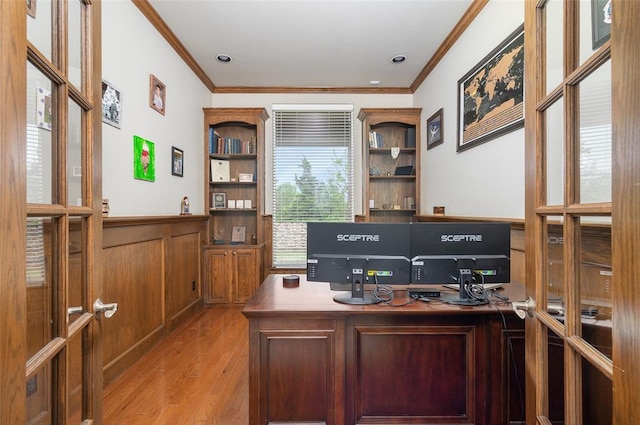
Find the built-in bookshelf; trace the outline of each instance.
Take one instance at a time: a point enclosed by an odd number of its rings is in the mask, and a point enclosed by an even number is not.
[[[365,157],[363,182],[365,181],[363,213],[365,221],[376,222],[410,222],[415,220],[419,205],[420,145],[420,108],[399,108],[395,109],[365,108],[360,111],[358,117],[362,122],[362,129]]]
[[[206,181],[205,204],[209,214],[209,242],[216,245],[255,244],[261,243],[264,238],[258,225],[260,216],[263,210],[264,176],[263,160],[264,146],[264,125],[268,115],[264,108],[204,108],[205,146],[205,177]]]

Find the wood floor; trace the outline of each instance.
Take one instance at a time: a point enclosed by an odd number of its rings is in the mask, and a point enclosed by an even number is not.
[[[152,349],[122,375],[110,383],[104,390],[104,425],[171,424],[243,425],[248,423],[248,321],[241,313],[241,306],[216,306],[205,308]]]

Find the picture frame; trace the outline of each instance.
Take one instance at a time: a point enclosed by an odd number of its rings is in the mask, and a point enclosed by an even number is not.
[[[239,173],[238,176],[238,181],[241,182],[252,182],[253,180],[253,174],[249,173]]]
[[[179,177],[183,177],[184,158],[184,154],[182,150],[172,145],[171,152],[171,174]]]
[[[426,122],[427,140],[427,150],[428,150],[443,143],[443,130],[444,132],[443,123],[443,108],[442,108],[428,118]]]
[[[150,75],[149,92],[149,106],[161,114],[165,116],[166,104],[166,86],[157,78],[152,74]]]
[[[232,228],[232,232],[231,243],[234,244],[238,244],[245,243],[246,227],[244,226],[235,226]]]
[[[134,142],[134,153],[133,157],[134,163],[134,178],[136,179],[154,182],[155,180],[155,147],[154,143],[138,136],[133,136]]]
[[[457,147],[458,152],[471,148],[524,126],[524,24],[520,26],[458,81]]]
[[[35,19],[36,17],[36,12],[37,0],[26,0],[27,10],[27,14],[31,17]]]
[[[48,131],[52,130],[53,115],[51,91],[42,87],[37,87],[36,92],[36,119],[37,127]]]
[[[121,91],[108,81],[102,79],[102,96],[101,100],[102,116],[102,122],[119,129],[121,128],[122,114],[122,95]]]
[[[611,0],[591,0],[591,15],[592,37],[592,49],[596,50],[600,47],[607,41],[610,39],[612,13]]]
[[[226,208],[227,204],[227,200],[226,193],[222,192],[216,192],[211,194],[211,208],[214,209],[222,209]]]

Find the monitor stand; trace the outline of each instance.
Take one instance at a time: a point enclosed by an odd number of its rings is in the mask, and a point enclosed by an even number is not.
[[[466,306],[475,306],[488,304],[490,300],[471,298],[466,290],[466,286],[467,286],[473,283],[473,276],[470,269],[460,269],[458,279],[459,289],[456,294],[448,295],[442,295],[439,300],[450,304]]]
[[[352,271],[351,282],[351,292],[338,294],[333,297],[334,301],[344,304],[355,305],[368,305],[382,302],[370,293],[365,293],[364,288],[363,277],[364,275],[362,269],[355,269]]]
[[[342,283],[330,282],[330,290],[335,291],[351,291],[352,289],[352,284],[350,283]]]

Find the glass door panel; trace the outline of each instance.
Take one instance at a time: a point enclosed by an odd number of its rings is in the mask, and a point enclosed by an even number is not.
[[[57,114],[53,112],[57,109],[53,93],[53,83],[40,71],[28,62],[27,67],[27,193],[27,203],[48,204],[55,203],[53,194],[52,175],[55,171],[54,160],[54,132]]]
[[[546,86],[546,94],[557,88],[563,80],[563,58],[562,41],[564,37],[563,12],[563,0],[549,0],[545,8],[546,30],[546,61],[547,65],[546,70],[547,79]]]
[[[83,198],[82,162],[83,154],[82,149],[83,145],[82,140],[82,124],[83,112],[80,106],[70,98],[68,104],[67,144],[67,179],[68,201],[68,206],[84,206]]]
[[[81,81],[82,83],[82,68],[81,64],[82,58],[82,17],[83,7],[81,0],[68,0],[68,77],[70,82],[80,91],[82,90]]]
[[[58,243],[57,228],[58,219],[48,217],[46,218],[28,218],[27,223],[27,328],[27,359],[35,355],[46,346],[57,335],[56,326],[55,307],[57,299],[55,289],[58,283],[57,260],[55,247]]]
[[[547,262],[546,275],[547,287],[547,302],[554,305],[563,306],[565,294],[563,246],[564,246],[564,229],[562,216],[552,216],[547,218],[547,226],[546,230],[547,234]],[[554,315],[560,312],[556,309],[551,309]]]
[[[583,425],[611,425],[613,421],[613,413],[612,406],[613,392],[612,381],[588,361],[584,359],[582,361],[582,383]]]
[[[610,38],[612,10],[611,5],[611,0],[580,0],[579,7],[579,43],[580,47],[579,51],[580,63],[582,64]]]
[[[612,151],[611,88],[611,70],[610,61],[607,61],[579,84],[579,167],[580,189],[580,203],[594,203],[611,202],[612,176],[612,163],[611,159]]]
[[[52,40],[53,28],[52,30],[53,20],[53,4],[52,0],[27,0],[27,40],[32,43],[34,47],[50,61],[52,61],[52,48],[53,44]]]
[[[88,311],[86,304],[86,271],[84,266],[86,253],[84,249],[83,236],[86,232],[84,219],[75,217],[70,220],[69,245],[69,286],[67,299],[68,311],[68,321],[70,325],[83,315],[82,314]]]
[[[562,97],[547,109],[544,115],[546,130],[545,138],[546,142],[545,148],[546,170],[546,194],[547,200],[546,205],[564,205],[564,166],[565,162],[564,121],[563,116],[564,102]]]
[[[564,405],[565,399],[565,378],[564,355],[565,353],[563,339],[549,330],[548,337],[547,352],[548,362],[547,377],[548,379],[546,391],[542,392],[547,398],[547,402],[548,408],[547,412],[542,412],[542,416],[546,416],[554,425],[565,425],[565,419]]]
[[[27,424],[47,425],[51,425],[55,423],[52,403],[53,383],[52,373],[53,367],[52,362],[47,362],[44,366],[37,370],[31,377],[27,377],[26,399],[27,405]]]
[[[83,408],[83,388],[84,382],[82,372],[84,369],[83,347],[85,344],[84,332],[80,331],[69,339],[68,348],[68,389],[67,424],[77,425],[81,423],[84,417]]]
[[[612,254],[610,223],[606,220],[602,220],[598,223],[594,223],[594,216],[586,219],[581,217],[580,226],[581,256],[580,260],[581,267],[579,285],[581,316],[581,335],[583,339],[605,356],[611,359],[611,344],[613,319],[612,298],[612,279],[613,275],[611,262]]]

